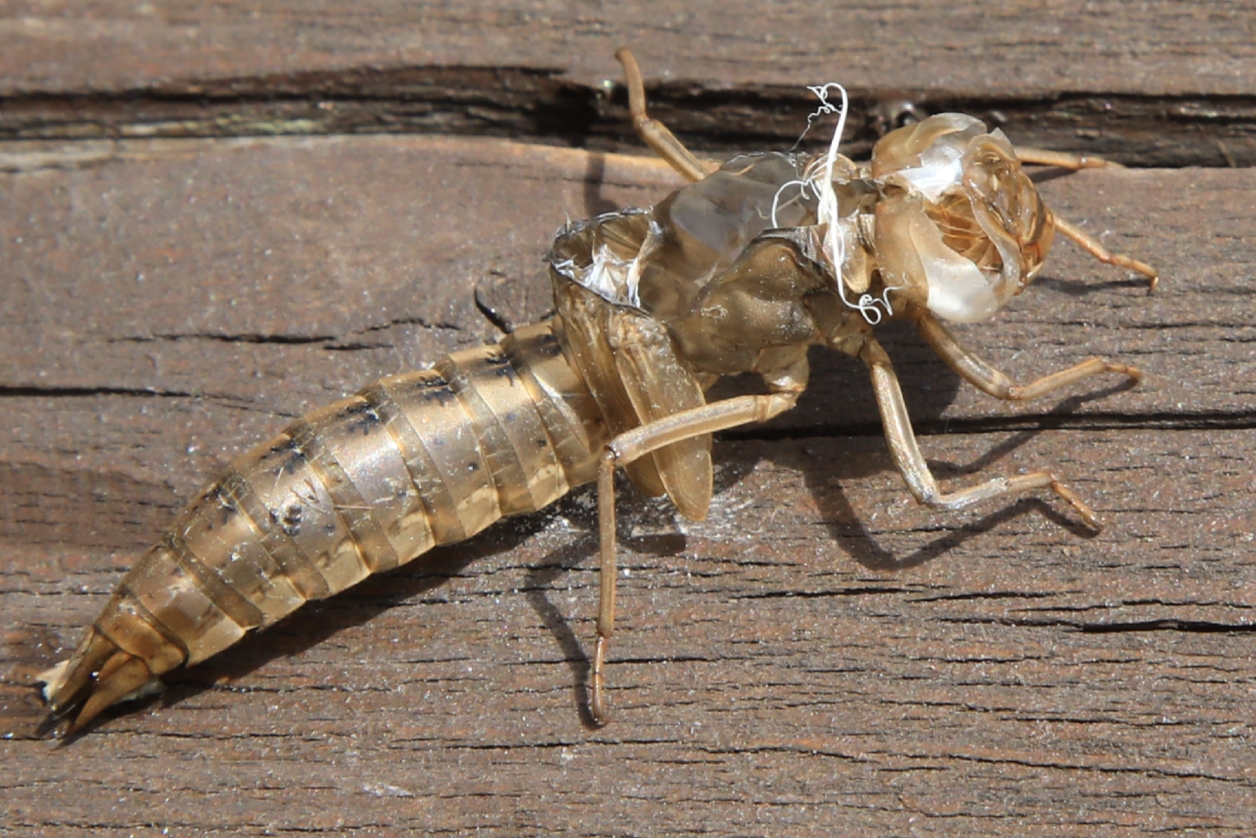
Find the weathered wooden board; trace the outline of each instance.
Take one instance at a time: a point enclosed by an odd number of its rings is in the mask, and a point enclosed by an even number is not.
[[[582,712],[595,592],[592,496],[586,491],[314,607],[179,678],[163,699],[113,717],[66,746],[39,739],[35,673],[65,654],[135,555],[220,465],[297,414],[392,372],[494,335],[473,294],[513,319],[537,317],[548,307],[541,257],[556,224],[620,204],[656,201],[673,177],[647,160],[463,137],[124,142],[95,146],[8,145],[1,175],[0,392],[7,422],[0,440],[0,592],[5,799],[1,830],[26,834],[93,834],[471,831],[505,835],[843,834],[1250,834],[1256,819],[1251,702],[1256,584],[1252,288],[1256,176],[1250,171],[1091,171],[1044,182],[1046,197],[1066,216],[1163,269],[1159,294],[1061,245],[1041,282],[996,320],[964,335],[1010,372],[1028,378],[1099,353],[1139,363],[1149,378],[1134,390],[1103,381],[1053,402],[1011,408],[972,393],[902,329],[889,340],[932,464],[946,481],[1053,464],[1110,522],[1095,536],[1046,498],[943,516],[914,506],[889,462],[859,365],[820,353],[813,386],[798,411],[718,446],[717,500],[707,523],[680,522],[667,505],[626,494],[620,511],[625,571],[611,673],[613,724],[594,731]]]
[[[193,0],[141,4],[106,0],[82,9],[70,3],[9,4],[0,20],[0,92],[125,89],[169,81],[206,80],[384,66],[483,66],[557,70],[586,85],[619,75],[609,56],[622,44],[634,45],[648,65],[677,78],[722,79],[731,84],[798,84],[799,80],[841,78],[855,88],[1037,95],[1100,90],[1141,95],[1216,93],[1250,97],[1250,67],[1256,56],[1252,3],[1234,0],[1201,4],[1161,0],[1133,5],[1117,0],[1003,4],[996,8],[982,2],[926,3],[702,2],[673,7],[650,4],[602,5],[512,0],[470,3],[377,1],[347,5],[288,2],[220,5]]]
[[[825,834],[836,822],[846,834],[1139,834],[1155,830],[1230,835],[1250,833],[1253,807],[1250,634],[1180,630],[1096,632],[1115,622],[1180,619],[1242,622],[1251,615],[1253,565],[1238,516],[1254,502],[1250,474],[1231,457],[1239,433],[1048,433],[1034,436],[997,465],[1015,468],[1067,450],[1096,465],[1131,447],[1119,465],[1095,469],[1113,525],[1095,540],[1069,532],[1034,504],[945,522],[906,505],[880,445],[868,440],[828,439],[724,446],[721,491],[711,525],[686,525],[684,540],[648,534],[630,539],[613,676],[615,720],[600,732],[582,727],[579,714],[595,579],[589,568],[588,502],[566,504],[531,529],[507,530],[314,608],[186,676],[161,701],[108,722],[67,747],[22,739],[4,742],[7,822],[17,829],[52,833],[225,832],[481,830],[489,834]],[[16,621],[7,655],[27,672],[90,615],[115,577],[106,564],[70,550],[55,567],[28,563],[9,549],[5,608]],[[928,440],[936,458],[969,463],[1022,441],[1005,435]],[[632,503],[631,522],[668,513]],[[885,561],[926,559],[913,569],[889,573]],[[843,462],[841,484],[816,464]]]
[[[605,95],[622,76],[611,55],[621,45],[633,46],[649,78],[667,82],[653,94],[657,113],[692,145],[727,151],[746,144],[790,145],[814,104],[804,86],[839,80],[853,92],[850,147],[865,153],[879,131],[906,114],[962,110],[1004,126],[1024,143],[1097,152],[1140,166],[1256,164],[1256,96],[1251,89],[1256,52],[1256,5],[1249,0],[1202,4],[1180,0],[1028,3],[816,3],[588,4],[495,0],[485,3],[380,2],[347,4],[162,2],[137,4],[109,1],[86,6],[63,3],[0,6],[0,139],[425,132],[546,138],[563,143],[614,148],[631,141],[620,98]]]
[[[112,144],[91,162],[36,149],[11,155],[3,190],[14,199],[0,208],[7,237],[0,370],[15,431],[0,444],[8,468],[129,480],[137,491],[110,490],[120,507],[110,520],[134,520],[133,503],[154,501],[151,491],[185,497],[227,461],[292,417],[355,390],[377,376],[424,365],[451,349],[495,339],[497,329],[475,307],[476,296],[518,323],[538,319],[551,307],[542,258],[555,226],[617,205],[650,203],[675,184],[674,176],[652,161],[483,140],[378,137],[353,140],[162,141]],[[888,340],[920,430],[1155,422],[1227,427],[1250,419],[1251,320],[1246,300],[1251,247],[1241,238],[1256,217],[1250,172],[1198,171],[1174,172],[1085,172],[1043,184],[1052,205],[1108,242],[1164,266],[1164,293],[1146,296],[1143,283],[1060,244],[1044,277],[993,323],[959,330],[1011,373],[1026,380],[1097,354],[1133,360],[1147,369],[1147,384],[1112,397],[1068,396],[1049,404],[1003,405],[963,386],[909,330],[890,327]],[[875,433],[878,420],[862,365],[817,352],[815,380],[799,408],[775,422],[774,428]],[[133,546],[148,539],[148,530],[136,542],[95,530],[76,543]],[[4,526],[30,540],[32,521],[19,519]],[[56,495],[94,494],[75,480]],[[1205,230],[1194,207],[1210,207]]]

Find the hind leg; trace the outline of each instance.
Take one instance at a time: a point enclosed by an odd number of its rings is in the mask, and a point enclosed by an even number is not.
[[[599,463],[598,495],[600,555],[600,590],[595,652],[590,679],[590,712],[597,725],[604,725],[608,718],[604,697],[606,654],[614,631],[617,579],[614,474],[616,468],[627,465],[654,451],[676,442],[747,424],[766,421],[793,407],[797,399],[798,392],[783,392],[767,395],[751,395],[735,397],[680,412],[620,434],[609,443]]]

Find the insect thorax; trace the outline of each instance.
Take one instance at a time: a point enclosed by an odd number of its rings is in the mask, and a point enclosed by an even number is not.
[[[821,230],[816,227],[817,198],[812,185],[814,156],[757,153],[734,158],[707,178],[678,190],[653,208],[606,214],[560,231],[549,257],[558,284],[573,283],[597,295],[607,305],[630,308],[666,326],[683,361],[706,382],[711,376],[751,372],[770,375],[799,362],[811,343],[828,342],[854,325],[853,310],[842,304],[833,269],[819,245]],[[851,246],[843,265],[843,278],[860,294],[875,283],[870,234],[876,188],[857,178],[842,185],[842,199]]]

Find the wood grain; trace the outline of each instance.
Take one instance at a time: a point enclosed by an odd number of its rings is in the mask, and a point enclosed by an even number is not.
[[[1043,184],[1054,205],[1164,269],[1163,293],[1147,297],[1137,283],[1064,249],[1041,286],[971,338],[1025,377],[1099,353],[1135,360],[1150,372],[1146,386],[1013,409],[973,395],[902,331],[893,344],[937,472],[952,481],[1053,463],[1111,522],[1093,538],[1056,504],[1037,499],[957,516],[936,515],[910,503],[879,439],[860,370],[824,356],[808,402],[773,426],[721,445],[717,502],[708,523],[681,522],[664,502],[624,501],[623,623],[613,651],[614,724],[593,731],[582,713],[593,595],[591,494],[585,491],[534,519],[521,519],[306,611],[179,679],[159,702],[114,718],[62,749],[31,738],[42,714],[32,677],[69,647],[133,557],[216,467],[285,420],[374,376],[492,335],[472,301],[476,284],[513,318],[537,317],[547,306],[538,257],[562,212],[584,216],[613,203],[647,203],[669,188],[670,176],[648,161],[487,141],[383,137],[354,140],[120,143],[91,165],[52,166],[45,155],[5,176],[10,251],[2,373],[12,433],[3,446],[5,683],[10,825],[22,829],[92,829],[178,823],[193,830],[477,828],[514,835],[544,828],[607,834],[699,831],[715,815],[731,830],[774,835],[840,821],[861,832],[909,831],[913,823],[996,834],[1012,821],[1136,829],[1151,800],[1164,827],[1242,832],[1252,793],[1246,711],[1253,607],[1250,322],[1242,316],[1252,208],[1248,172],[1088,172]]]
[[[550,142],[616,150],[635,145],[625,114],[620,69],[611,56],[622,44],[634,47],[651,82],[655,109],[689,145],[721,152],[792,145],[815,104],[805,85],[841,81],[853,94],[848,147],[865,155],[880,132],[911,114],[961,111],[997,124],[1026,144],[1098,153],[1138,166],[1249,166],[1256,162],[1256,99],[1251,88],[1251,66],[1256,57],[1256,7],[1248,0],[1201,4],[1169,0],[1132,5],[1124,2],[981,3],[690,3],[677,8],[652,4],[603,6],[562,2],[425,2],[206,4],[197,0],[136,4],[109,1],[83,8],[63,2],[0,8],[0,139],[66,139],[377,133],[438,133],[542,138]]]
[[[66,2],[6,7],[0,37],[2,92],[126,88],[170,80],[238,78],[252,75],[388,65],[520,67],[560,71],[586,85],[619,75],[609,56],[621,45],[634,44],[646,66],[658,67],[662,76],[723,79],[729,83],[798,83],[798,79],[830,79],[838,71],[851,87],[1033,94],[1102,90],[1147,95],[1210,93],[1249,96],[1249,63],[1256,58],[1251,4],[1240,0],[1200,4],[1162,0],[1132,6],[1115,0],[1096,2],[1015,3],[993,8],[977,1],[946,4],[852,2],[843,4],[702,2],[675,8],[646,5],[580,6],[559,0],[461,3],[376,0],[347,6],[288,2],[218,6],[187,0],[142,5],[106,0],[85,13]]]
[[[66,654],[128,566],[194,492],[232,458],[300,414],[388,374],[498,335],[475,301],[516,323],[541,317],[551,305],[541,259],[559,223],[662,197],[677,181],[651,159],[497,138],[398,134],[0,143],[0,623],[0,759],[6,767],[0,835],[91,835],[479,832],[491,835],[1250,835],[1256,826],[1252,635],[1256,612],[1256,480],[1253,469],[1256,176],[1251,169],[1153,169],[1040,175],[1047,202],[1110,246],[1153,262],[1164,276],[1158,293],[1060,243],[1038,282],[990,323],[961,330],[964,341],[1022,381],[1098,354],[1138,364],[1148,375],[1137,388],[1106,380],[1036,404],[1005,406],[962,385],[908,329],[885,331],[929,463],[949,485],[1051,464],[1108,520],[1096,535],[1049,497],[944,516],[915,506],[888,458],[863,369],[831,353],[815,353],[813,382],[796,411],[718,442],[716,499],[707,522],[683,521],[667,503],[622,493],[620,619],[609,666],[613,723],[594,730],[583,708],[596,594],[593,494],[586,490],[321,603],[174,679],[165,696],[120,710],[71,743],[41,738],[36,673]],[[1244,5],[1047,5],[1036,18],[960,10],[953,22],[923,6],[848,8],[864,32],[797,26],[800,6],[698,9],[682,20],[533,6],[533,16],[503,4],[300,14],[282,6],[254,9],[268,25],[248,26],[245,7],[155,6],[3,10],[0,75],[5,91],[102,89],[324,69],[368,72],[375,61],[557,67],[582,84],[613,71],[601,41],[633,40],[675,76],[763,86],[814,80],[806,68],[836,55],[873,75],[898,43],[924,57],[897,65],[950,95],[1118,89],[1136,99],[1188,92],[1235,93],[1252,66]],[[571,39],[560,66],[542,63],[562,31]]]

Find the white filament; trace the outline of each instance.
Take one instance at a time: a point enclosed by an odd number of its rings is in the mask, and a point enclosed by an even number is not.
[[[887,287],[879,299],[868,293],[862,294],[858,300],[853,302],[847,297],[845,284],[842,274],[846,259],[846,235],[840,219],[838,201],[833,185],[833,172],[849,108],[848,93],[841,84],[829,83],[822,86],[812,86],[807,89],[819,98],[821,104],[815,115],[838,113],[838,121],[826,155],[824,168],[818,184],[812,184],[812,189],[818,192],[819,203],[817,214],[818,223],[827,225],[823,247],[833,267],[840,298],[847,307],[857,310],[869,325],[877,325],[883,320],[882,307],[888,316],[893,316],[893,310],[888,298],[888,293],[903,286]],[[828,102],[829,89],[838,90],[842,99],[840,107]]]
[[[777,228],[782,226],[778,219],[778,211],[782,194],[789,188],[793,186],[799,187],[799,196],[790,199],[790,203],[796,200],[807,200],[809,188],[813,185],[806,179],[795,179],[783,183],[778,189],[774,196],[772,205],[770,218],[772,227]]]

